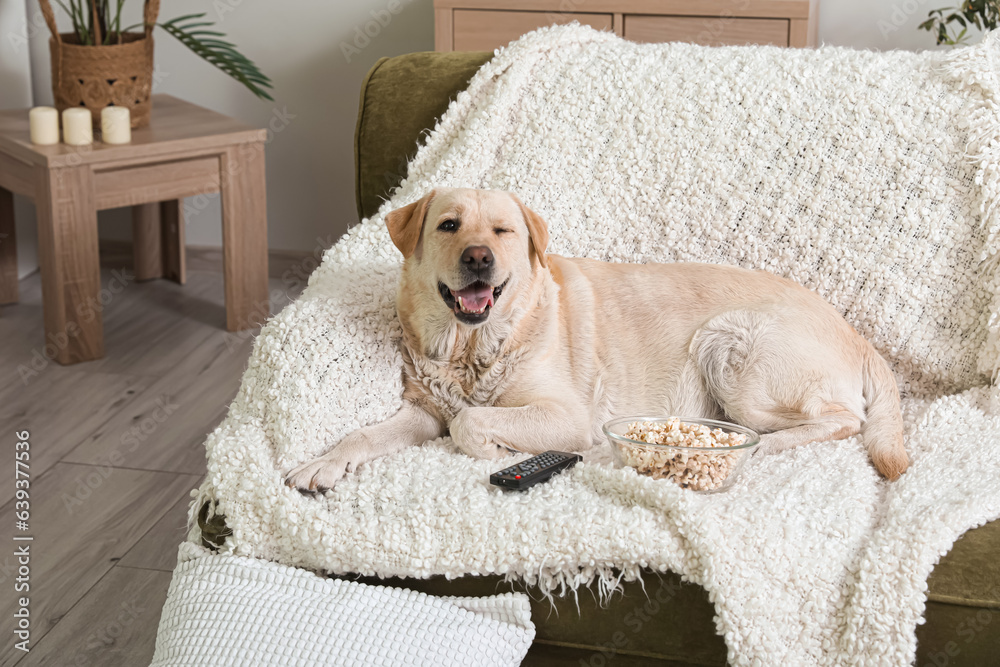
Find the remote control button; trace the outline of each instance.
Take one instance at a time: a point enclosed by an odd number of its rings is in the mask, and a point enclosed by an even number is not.
[[[515,475],[515,479],[521,479],[521,475]]]

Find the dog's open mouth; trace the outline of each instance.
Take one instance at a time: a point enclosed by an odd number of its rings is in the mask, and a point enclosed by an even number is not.
[[[461,321],[471,324],[475,324],[485,321],[489,314],[491,309],[502,293],[507,281],[495,287],[481,281],[477,281],[459,290],[452,290],[443,283],[439,283],[439,291],[446,304]]]

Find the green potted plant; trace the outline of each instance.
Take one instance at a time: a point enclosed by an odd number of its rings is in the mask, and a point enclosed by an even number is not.
[[[994,30],[1000,21],[1000,0],[967,0],[957,7],[938,9],[930,11],[927,20],[920,24],[919,29],[927,30],[936,34],[936,44],[957,45],[967,43],[969,36],[968,29],[974,27],[981,31]]]
[[[235,46],[223,39],[224,34],[211,29],[214,24],[203,20],[205,13],[180,16],[164,23],[157,23],[160,0],[144,0],[143,23],[121,29],[121,13],[126,0],[55,0],[59,7],[71,17],[73,32],[59,34],[50,0],[38,0],[41,10],[52,35],[50,42],[53,92],[56,106],[60,111],[71,106],[83,106],[90,109],[99,124],[101,109],[112,104],[130,108],[132,128],[147,125],[150,117],[153,74],[153,29],[158,25],[198,55],[244,85],[259,98],[270,100],[271,82],[254,63],[238,52]]]

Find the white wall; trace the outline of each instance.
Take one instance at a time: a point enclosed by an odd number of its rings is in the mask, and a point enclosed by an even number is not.
[[[433,0],[285,0],[279,3],[272,0],[176,0],[162,5],[161,21],[186,13],[203,11],[276,82],[275,103],[260,101],[222,73],[189,52],[161,29],[156,32],[156,59],[161,78],[155,91],[170,93],[262,127],[278,128],[267,150],[269,233],[270,248],[312,251],[318,243],[328,244],[357,220],[354,198],[353,136],[360,83],[368,69],[382,56],[433,49]],[[930,9],[949,3],[938,0],[819,0],[819,33],[822,43],[880,50],[934,48],[931,34],[915,29]],[[188,242],[195,245],[221,245],[217,197],[208,202],[188,200],[188,209],[198,211],[188,219]],[[31,42],[31,58],[35,104],[51,102],[46,30],[39,30]],[[107,212],[101,215],[101,237],[129,238],[128,217],[121,212]],[[131,21],[138,21],[139,0],[128,0]],[[2,0],[0,12],[7,14],[20,3]],[[35,0],[27,0],[30,18],[38,13]]]
[[[919,50],[936,48],[934,36],[929,32],[916,29],[926,19],[929,10],[958,5],[961,0],[819,0],[819,40],[824,44],[876,50],[904,49]]]
[[[29,37],[26,19],[26,5],[22,0],[0,1],[0,109],[31,107],[31,84],[28,42]],[[15,199],[16,238],[18,249],[18,274],[21,278],[37,268],[37,236],[32,204],[18,195]],[[0,243],[10,242],[8,239],[0,239]]]

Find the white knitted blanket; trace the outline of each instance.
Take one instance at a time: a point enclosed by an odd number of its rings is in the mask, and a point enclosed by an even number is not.
[[[521,663],[535,635],[527,596],[518,592],[484,598],[440,598],[413,591],[322,578],[303,570],[261,560],[230,556],[208,556],[207,551],[187,542],[182,547],[160,619],[152,667],[226,667],[334,665],[341,667],[468,666],[515,667]]]
[[[496,55],[457,98],[410,165],[408,178],[379,214],[355,227],[327,254],[302,297],[264,327],[228,417],[207,442],[209,475],[198,500],[215,499],[233,532],[224,550],[317,570],[410,576],[502,573],[558,593],[594,582],[603,593],[646,568],[675,571],[709,590],[733,665],[907,664],[913,660],[929,570],[964,531],[1000,516],[1000,422],[990,381],[1000,367],[997,261],[1000,134],[996,39],[945,54],[758,47],[706,48],[683,44],[639,45],[577,26],[537,30]],[[505,494],[487,484],[488,473],[510,462],[476,461],[456,452],[447,438],[365,465],[324,497],[306,497],[282,485],[282,472],[326,449],[352,430],[387,417],[398,408],[401,386],[394,298],[401,260],[383,225],[383,213],[414,200],[436,185],[513,189],[550,224],[553,252],[616,261],[705,261],[765,269],[794,279],[824,296],[892,362],[905,397],[906,444],[914,462],[902,480],[890,485],[877,478],[856,437],[759,459],[727,494],[705,496],[590,462],[526,494]]]

